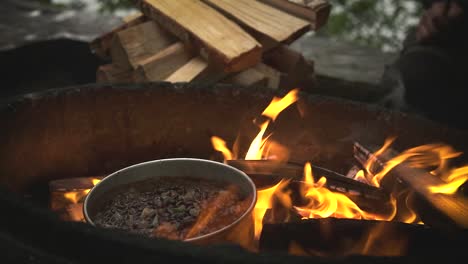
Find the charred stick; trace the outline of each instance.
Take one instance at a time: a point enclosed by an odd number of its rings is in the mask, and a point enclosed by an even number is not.
[[[411,167],[407,162],[403,162],[391,170],[387,176],[381,182],[382,188],[391,192],[397,180],[401,181],[409,188],[414,191],[435,209],[453,221],[456,226],[460,228],[468,228],[468,199],[459,194],[450,195],[439,193],[434,193],[428,188],[431,186],[439,186],[445,183],[441,179],[422,169]],[[375,165],[372,170],[377,172],[384,168],[386,162],[393,158],[395,151],[390,151],[377,157],[369,150],[355,142],[354,149],[356,159],[365,165],[371,160]]]

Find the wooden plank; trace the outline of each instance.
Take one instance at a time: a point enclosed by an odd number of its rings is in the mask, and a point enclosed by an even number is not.
[[[298,1],[288,0],[257,0],[284,11],[290,14],[306,20],[310,22],[312,30],[317,30],[324,26],[327,22],[331,11],[331,6],[329,2],[325,0]]]
[[[194,80],[198,77],[202,75],[208,68],[208,64],[205,60],[200,57],[196,56],[198,57],[195,57],[168,77],[165,81],[170,82],[190,82]]]
[[[177,41],[174,37],[164,30],[154,21],[148,21],[116,33],[111,46],[111,55],[113,63],[123,69],[136,69],[140,61],[153,55],[173,44]]]
[[[254,38],[244,31],[241,27],[225,17],[212,8],[198,0],[144,0],[140,2],[140,10],[147,16],[152,19],[156,20],[159,24],[172,33],[185,43],[193,45],[199,54],[211,64],[218,64],[223,67],[226,72],[237,72],[246,69],[259,63],[261,59],[262,47]]]
[[[136,80],[141,82],[142,81],[162,81],[169,77],[173,73],[178,69],[188,62],[193,56],[183,43],[178,42],[174,44],[154,55],[142,61],[140,61],[137,69]]]
[[[137,25],[146,21],[147,19],[142,13],[138,12],[137,14],[133,14],[123,19],[125,23],[102,35],[98,37],[91,41],[90,46],[91,50],[99,57],[103,59],[110,59],[110,50],[113,39],[116,33],[126,29],[133,26]]]
[[[310,29],[310,24],[306,21],[298,18],[280,10],[256,1],[248,0],[238,0],[234,1],[228,0],[202,0],[206,3],[215,8],[227,16],[248,29],[259,33],[269,38],[278,43],[284,42],[289,43],[296,39],[305,33]]]
[[[105,64],[107,65],[103,65],[99,66],[96,75],[96,81],[99,83],[131,83],[135,81],[135,76],[134,71],[133,71],[126,69],[122,69],[112,64]]]

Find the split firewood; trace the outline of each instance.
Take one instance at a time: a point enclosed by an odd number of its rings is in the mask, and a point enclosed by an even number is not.
[[[133,26],[140,24],[148,20],[140,11],[135,14],[133,14],[124,18],[124,22],[123,24],[104,34],[91,41],[90,46],[92,51],[99,57],[103,59],[110,59],[110,50],[113,39],[116,33],[126,29]]]
[[[313,62],[304,58],[304,56],[285,45],[282,45],[265,54],[263,60],[265,64],[280,72],[281,73],[279,87],[283,89],[289,89],[292,87],[299,88],[307,90],[313,87],[315,83],[314,66]]]
[[[254,36],[260,34],[273,41],[278,45],[280,43],[290,43],[305,33],[310,29],[310,24],[306,21],[275,8],[257,1],[245,0],[238,0],[234,1],[228,0],[202,0],[238,23]]]
[[[130,83],[135,82],[135,75],[134,71],[126,69],[122,69],[112,64],[105,64],[107,65],[103,65],[98,68],[97,73],[96,79],[98,83]]]
[[[136,81],[142,82],[147,81],[162,81],[166,79],[184,65],[190,61],[193,56],[188,48],[181,42],[177,42],[163,50],[139,62],[138,65],[135,76]]]
[[[224,81],[226,83],[235,84],[247,87],[265,87],[268,83],[268,79],[266,75],[254,68],[250,68],[248,69],[243,71],[235,74]]]
[[[265,0],[259,0],[259,1],[277,8],[297,17],[304,19],[310,23],[311,29],[316,31],[325,25],[329,17],[331,10],[331,6],[329,2],[325,0]]]
[[[254,69],[258,71],[264,75],[267,79],[267,87],[272,89],[274,90],[278,89],[280,84],[281,78],[281,73],[273,68],[263,63],[262,63],[255,65]]]
[[[222,65],[226,72],[237,72],[253,66],[259,63],[261,59],[262,49],[261,45],[238,25],[231,21],[209,6],[198,0],[144,0],[140,2],[140,9],[146,16],[158,22],[160,25],[173,34],[186,44],[191,45],[197,50],[198,54],[211,63]]]
[[[140,61],[153,55],[173,44],[177,41],[176,39],[163,29],[154,21],[148,21],[126,29],[116,33],[111,45],[111,55],[113,63],[123,69],[136,69]]]
[[[195,80],[201,76],[208,68],[208,64],[205,60],[200,57],[197,56],[192,59],[187,63],[183,66],[170,75],[165,81],[172,82],[190,82]]]

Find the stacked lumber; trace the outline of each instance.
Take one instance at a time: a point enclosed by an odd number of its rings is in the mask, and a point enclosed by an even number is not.
[[[316,30],[325,24],[331,7],[325,0],[298,1],[294,0],[169,0],[139,0],[136,4],[140,12],[125,18],[123,24],[93,40],[90,45],[95,54],[109,63],[99,67],[97,71],[97,82],[113,82],[131,83],[160,81],[177,82],[186,82],[201,81],[207,83],[223,82],[249,86],[266,86],[273,89],[303,86],[311,83],[313,79],[313,63],[307,60],[299,53],[290,49],[288,45],[310,30]]]

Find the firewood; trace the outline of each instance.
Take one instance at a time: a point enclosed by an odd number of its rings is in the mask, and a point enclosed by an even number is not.
[[[316,31],[325,25],[329,17],[331,9],[331,6],[328,1],[322,0],[314,0],[305,2],[299,1],[303,3],[298,3],[298,1],[286,0],[259,0],[259,1],[284,11],[290,14],[309,21],[311,25],[311,29]]]
[[[310,25],[308,22],[265,4],[256,1],[246,0],[238,0],[234,1],[228,0],[202,0],[206,3],[218,10],[244,27],[250,32],[254,32],[259,33],[274,41],[278,44],[282,42],[285,43],[291,43],[310,29]]]
[[[111,45],[111,55],[113,63],[123,69],[136,69],[140,61],[153,55],[176,42],[176,39],[167,32],[161,28],[158,24],[153,21],[148,21],[141,24],[129,28],[116,33]]]
[[[102,65],[98,68],[97,72],[96,77],[98,83],[131,83],[135,81],[135,75],[134,71],[129,70],[125,69],[122,69],[112,64],[105,64],[107,65]]]
[[[426,187],[442,185],[444,182],[439,178],[433,175],[428,171],[418,168],[410,167],[406,162],[402,162],[391,170],[388,175],[384,177],[381,183],[383,189],[392,192],[397,179],[407,185],[407,187],[414,191],[427,202],[436,210],[448,218],[452,223],[448,221],[443,221],[441,228],[451,231],[458,228],[468,228],[468,199],[462,195],[458,194],[450,195],[433,193]],[[378,156],[373,155],[371,151],[356,142],[354,148],[354,156],[364,167],[368,160],[372,158],[374,166],[370,169],[374,171],[381,169],[385,166],[385,162],[395,157],[397,152],[392,149],[387,150],[386,152]],[[440,226],[442,221],[430,219],[435,225]],[[425,220],[425,223],[432,224],[432,223]],[[434,213],[431,218],[436,218]],[[367,160],[363,159],[367,156]]]
[[[279,87],[282,89],[300,88],[305,90],[310,89],[314,86],[315,81],[314,68],[313,62],[304,58],[302,54],[292,49],[285,45],[282,45],[269,52],[264,54],[263,62],[267,65],[280,72],[281,72]]]
[[[267,76],[262,73],[254,68],[250,68],[248,69],[233,75],[225,80],[224,82],[227,83],[235,84],[240,85],[247,87],[263,86],[264,88],[268,84],[268,80]]]
[[[110,50],[113,39],[116,33],[126,29],[133,26],[143,23],[147,20],[145,16],[142,13],[138,12],[136,13],[124,18],[124,23],[110,31],[94,39],[90,44],[91,50],[99,57],[103,59],[110,59]]]
[[[266,86],[274,90],[278,89],[280,84],[281,77],[281,73],[273,68],[265,64],[261,63],[255,66],[254,69],[261,73],[267,78],[267,82]]]
[[[246,69],[259,63],[261,59],[262,47],[254,38],[244,31],[241,27],[225,17],[212,8],[200,1],[196,0],[144,0],[140,2],[140,9],[146,16],[157,21],[160,25],[173,34],[186,44],[193,45],[201,56],[210,63],[222,65],[226,72],[237,72]]]
[[[169,76],[165,81],[172,82],[190,82],[197,79],[197,77],[199,77],[207,70],[208,66],[207,62],[203,59],[202,58],[197,56]]]
[[[140,61],[135,75],[136,81],[161,81],[166,79],[172,74],[185,64],[193,57],[188,48],[186,48],[184,44],[179,41],[163,50],[150,57]]]

